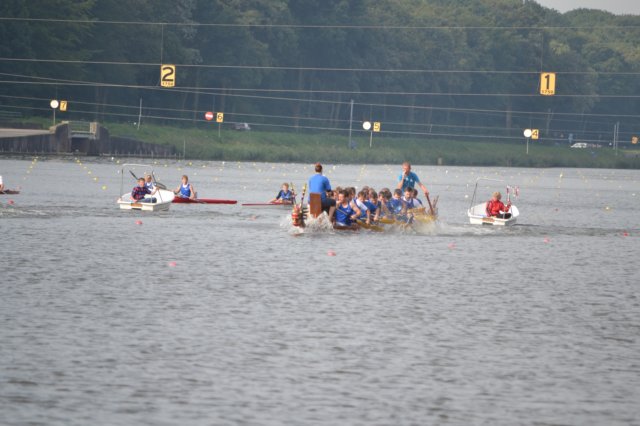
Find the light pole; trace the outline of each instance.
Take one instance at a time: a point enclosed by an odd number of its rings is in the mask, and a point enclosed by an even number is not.
[[[529,152],[529,140],[533,133],[531,129],[525,129],[523,133],[526,139],[526,153],[528,156]]]
[[[372,125],[370,121],[365,121],[362,126],[364,130],[366,130],[370,131],[370,149],[372,146],[372,136],[373,134]]]
[[[52,108],[53,112],[53,126],[55,126],[55,114],[57,107],[58,109],[59,104],[58,100],[54,99],[50,101],[50,107]]]

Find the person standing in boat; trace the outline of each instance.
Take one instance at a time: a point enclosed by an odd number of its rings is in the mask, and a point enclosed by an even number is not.
[[[511,205],[510,200],[506,206],[501,201],[501,193],[496,191],[492,195],[492,199],[486,203],[486,213],[488,217],[494,217],[504,219],[508,219],[512,216],[509,212]]]
[[[156,187],[152,192],[146,185],[145,178],[140,177],[138,180],[138,185],[134,187],[131,193],[131,198],[134,202],[155,203],[157,201],[155,197],[146,197],[147,194],[153,196],[158,190]]]
[[[0,174],[0,192],[4,192],[4,188],[5,189],[2,176]]]
[[[399,189],[403,192],[408,188],[415,188],[416,184],[421,188],[425,196],[428,198],[429,192],[425,186],[420,180],[418,176],[413,172],[411,170],[411,164],[408,162],[404,162],[402,166],[403,166],[403,173],[399,175],[397,189]]]
[[[182,181],[181,185],[174,190],[174,194],[181,198],[185,198],[194,199],[196,198],[196,192],[194,187],[190,182],[189,184],[189,179],[187,175],[182,175]]]
[[[327,197],[327,191],[331,191],[331,185],[328,178],[322,174],[323,167],[320,163],[316,163],[314,168],[316,173],[310,178],[308,183],[309,193],[319,193],[321,197],[322,210],[328,213],[329,218],[333,218],[336,207],[336,200]]]

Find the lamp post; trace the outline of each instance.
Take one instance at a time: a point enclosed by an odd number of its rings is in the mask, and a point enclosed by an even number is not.
[[[526,139],[526,153],[528,156],[529,152],[529,140],[533,133],[531,129],[525,129],[523,133]]]
[[[370,121],[365,121],[362,126],[364,130],[366,130],[370,131],[370,149],[372,146],[372,136],[373,134],[372,125]]]
[[[52,108],[53,112],[53,126],[55,126],[55,114],[57,107],[58,109],[59,104],[58,100],[54,99],[50,101],[50,107]]]

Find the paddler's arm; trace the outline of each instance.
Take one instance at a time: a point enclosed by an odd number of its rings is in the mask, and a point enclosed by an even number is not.
[[[352,201],[351,204],[352,209],[355,211],[355,214],[351,216],[351,217],[355,219],[361,216],[361,211],[356,204]]]
[[[189,198],[191,199],[195,199],[196,197],[196,192],[195,188],[192,183],[190,186],[190,194]]]
[[[429,195],[429,192],[424,184],[421,183],[423,182],[418,182],[419,185],[423,191],[424,195],[427,196]]]

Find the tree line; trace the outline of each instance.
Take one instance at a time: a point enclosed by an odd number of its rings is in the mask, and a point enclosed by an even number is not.
[[[527,0],[131,0],[127,2],[112,0],[4,0],[0,6],[0,111],[24,116],[49,114],[48,99],[69,99],[68,118],[122,121],[152,120],[181,126],[204,125],[204,111],[225,112],[225,122],[250,122],[254,128],[345,132],[365,120],[382,121],[382,130],[389,135],[510,140],[521,135],[523,128],[539,128],[546,142],[563,143],[573,139],[607,143],[611,138],[614,125],[619,122],[621,142],[632,139],[640,116],[640,16],[621,16],[585,9],[562,14]],[[540,96],[540,72],[557,73],[556,96]],[[175,88],[160,86],[160,64],[176,64]]]

